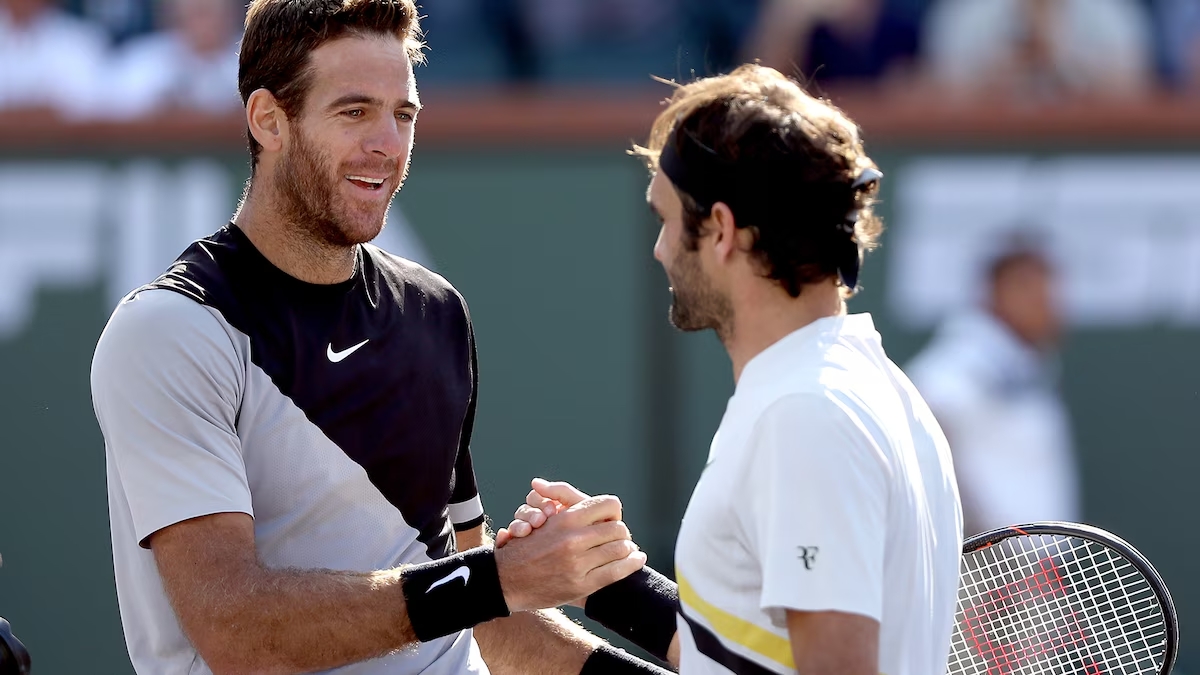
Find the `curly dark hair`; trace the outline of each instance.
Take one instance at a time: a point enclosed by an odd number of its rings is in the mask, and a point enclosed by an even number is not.
[[[310,54],[325,43],[348,36],[394,35],[404,41],[410,58],[415,65],[424,61],[422,34],[414,0],[253,0],[249,3],[239,57],[238,88],[244,104],[256,89],[265,89],[272,93],[287,116],[294,118],[302,109],[312,82]],[[252,169],[256,164],[262,148],[247,130]]]
[[[877,171],[876,165],[866,154],[856,125],[831,103],[809,96],[798,83],[770,68],[748,63],[729,74],[701,79],[677,88],[654,123],[647,146],[635,146],[632,152],[646,160],[652,173],[659,170],[658,159],[666,143],[693,143],[702,147],[743,175],[761,175],[763,166],[787,166],[786,181],[772,180],[750,200],[730,205],[737,226],[755,231],[754,251],[766,277],[777,280],[793,298],[799,295],[803,286],[837,277],[845,246],[856,244],[859,252],[876,248],[883,223],[872,211],[879,181],[859,182],[865,171]],[[675,186],[683,205],[684,245],[694,251],[712,207]],[[852,232],[844,229],[851,222]]]

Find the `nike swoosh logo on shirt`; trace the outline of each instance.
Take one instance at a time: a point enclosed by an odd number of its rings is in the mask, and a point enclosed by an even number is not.
[[[464,582],[464,587],[468,581],[470,574],[470,569],[465,566],[461,566],[445,577],[435,582],[428,587],[426,593],[428,593],[437,587],[448,583],[456,579],[461,578]]]
[[[334,351],[331,342],[329,345],[327,351],[327,356],[330,362],[337,363],[343,360],[367,343],[370,339],[366,339],[359,343],[342,351]]]

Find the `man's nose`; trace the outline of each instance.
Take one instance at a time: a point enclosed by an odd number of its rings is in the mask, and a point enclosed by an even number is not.
[[[372,129],[364,144],[364,150],[371,154],[379,155],[389,158],[397,158],[407,150],[409,138],[411,133],[410,127],[402,125],[399,121],[389,117],[384,119]]]

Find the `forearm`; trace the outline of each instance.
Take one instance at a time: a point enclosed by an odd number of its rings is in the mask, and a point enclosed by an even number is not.
[[[477,625],[474,634],[484,659],[493,675],[573,675],[580,672],[583,664],[602,640],[573,622],[558,609],[516,613],[512,616]]]
[[[418,641],[409,622],[398,569],[363,573],[316,570],[274,570],[258,567],[254,573],[233,577],[224,586],[207,588],[208,602],[198,606],[192,617],[210,623],[207,629],[187,631],[214,673],[254,673],[264,675],[289,675],[329,669],[386,654]]]
[[[632,575],[591,594],[584,605],[587,616],[626,638],[677,669],[679,665],[679,642],[676,617],[679,610],[679,593],[676,584],[647,566]]]

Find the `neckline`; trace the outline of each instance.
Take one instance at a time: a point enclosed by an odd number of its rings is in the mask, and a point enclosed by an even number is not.
[[[229,222],[225,228],[235,240],[237,246],[245,250],[251,258],[251,265],[275,283],[297,293],[312,297],[327,298],[335,298],[343,296],[355,288],[363,276],[364,266],[364,251],[362,246],[356,246],[354,271],[348,279],[331,284],[321,284],[309,282],[299,279],[278,268],[257,248],[246,234],[235,223]]]
[[[877,333],[870,313],[858,313],[823,317],[812,322],[784,336],[750,359],[743,368],[734,392],[757,386],[760,380],[765,381],[775,376],[779,371],[779,361],[804,343],[821,341],[826,336],[868,336]]]

